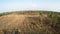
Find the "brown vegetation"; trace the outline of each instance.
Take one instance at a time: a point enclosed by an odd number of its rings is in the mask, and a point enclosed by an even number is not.
[[[6,15],[2,16],[4,15],[0,16],[0,34],[60,34],[60,17],[59,13],[49,12],[45,13],[47,12],[21,12],[21,14],[18,13],[20,12],[15,12],[17,13],[13,13]]]

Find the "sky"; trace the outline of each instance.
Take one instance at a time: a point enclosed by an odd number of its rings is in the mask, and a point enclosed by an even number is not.
[[[45,10],[52,11],[56,11],[60,12],[60,0],[0,0],[0,12],[4,12],[13,11],[26,10]]]

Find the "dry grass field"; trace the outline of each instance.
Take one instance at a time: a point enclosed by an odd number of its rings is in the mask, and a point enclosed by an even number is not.
[[[17,11],[15,12],[11,12],[1,13],[0,16],[0,34],[60,34],[60,13],[56,12],[48,11]]]

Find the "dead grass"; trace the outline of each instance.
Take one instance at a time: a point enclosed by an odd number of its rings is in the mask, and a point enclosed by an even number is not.
[[[4,34],[4,31],[6,33],[6,32],[9,33],[10,32],[10,33],[14,33],[15,32],[16,33],[17,32],[17,34],[20,33],[20,34],[59,34],[60,33],[60,29],[59,29],[60,28],[60,25],[59,25],[59,28],[57,24],[60,23],[59,21],[60,21],[60,16],[59,16],[59,13],[46,13],[46,12],[42,12],[40,13],[38,12],[37,14],[36,12],[32,12],[32,15],[31,12],[29,13],[29,12],[25,12],[24,14],[13,13],[8,15],[0,16],[0,34]],[[56,17],[56,16],[58,16]],[[23,13],[23,12],[22,12]],[[26,14],[25,13],[26,13]],[[50,16],[50,17],[49,17]],[[58,29],[59,29],[59,30]],[[57,32],[58,31],[58,32]]]

